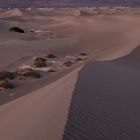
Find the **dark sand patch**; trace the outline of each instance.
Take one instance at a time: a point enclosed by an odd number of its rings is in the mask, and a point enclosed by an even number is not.
[[[68,119],[65,130],[63,140],[97,140],[139,140],[140,138],[140,78],[140,47],[135,49],[132,53],[122,58],[111,61],[96,62],[92,62],[86,65],[79,74],[79,78],[73,96]]]

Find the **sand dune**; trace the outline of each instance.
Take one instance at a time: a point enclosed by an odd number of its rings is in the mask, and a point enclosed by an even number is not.
[[[4,11],[0,12],[0,18],[14,17],[17,16],[22,16],[22,12],[18,9],[14,9],[12,10]]]
[[[17,57],[24,57],[33,52],[36,56],[44,51],[52,50],[56,53],[67,55],[73,55],[83,51],[92,53],[92,58],[97,59],[111,59],[119,57],[128,53],[132,50],[139,45],[140,41],[139,42],[140,31],[138,27],[140,21],[138,16],[123,16],[125,15],[120,16],[90,17],[89,18],[85,17],[84,18],[78,17],[70,18],[72,17],[65,17],[59,18],[58,22],[58,17],[51,19],[46,18],[46,22],[41,20],[40,21],[36,20],[36,21],[32,20],[32,19],[27,22],[23,23],[19,21],[11,23],[12,27],[14,25],[19,26],[28,31],[25,35],[13,34],[8,34],[8,40],[5,36],[7,42],[1,42],[1,51],[6,53],[7,48],[11,49],[10,55],[9,57],[5,56],[0,57],[0,62],[1,66],[7,64],[13,60],[10,58],[17,59],[21,59]],[[48,39],[44,36],[40,37],[35,35],[28,32],[30,29],[41,30],[47,30],[55,32],[59,39],[56,38],[55,40]],[[51,26],[48,20],[54,23]],[[16,47],[16,51],[11,51],[15,49]],[[38,45],[40,47],[38,50]],[[8,27],[7,31],[10,28]],[[104,24],[104,26],[101,25]]]
[[[140,136],[140,112],[139,108],[140,104],[139,100],[140,98],[140,89],[139,85],[140,81],[140,65],[139,61],[140,57],[140,46],[133,51],[133,52],[126,56],[112,61],[108,61],[98,62],[100,61],[90,63],[85,66],[80,73],[76,87],[73,96],[69,116],[66,127],[63,139],[65,140],[70,139],[95,139],[99,140],[104,139],[114,140],[131,139],[139,140]]]
[[[71,122],[71,113],[77,116],[77,111],[83,111],[83,114],[78,119],[83,122],[88,121],[83,117],[90,112],[85,112],[84,107],[91,112],[89,103],[90,94],[94,87],[100,87],[99,92],[106,87],[111,86],[118,91],[117,84],[121,87],[118,83],[121,81],[114,81],[115,77],[121,78],[126,77],[122,80],[125,87],[128,87],[125,84],[126,79],[128,80],[127,84],[131,87],[134,76],[136,79],[136,87],[139,82],[138,60],[139,56],[139,49],[137,49],[131,54],[126,57],[122,57],[128,54],[140,44],[140,28],[139,9],[125,9],[118,11],[113,9],[113,14],[109,9],[102,10],[85,8],[71,9],[40,9],[22,10],[22,12],[16,9],[4,12],[0,10],[0,69],[6,69],[14,71],[24,64],[28,66],[34,56],[45,56],[52,53],[59,57],[56,59],[67,59],[67,56],[76,58],[82,52],[86,52],[87,55],[82,63],[83,65],[91,61],[95,61],[99,60],[104,62],[89,63],[80,73],[73,98],[72,103],[72,111],[75,106],[74,112],[70,111],[70,124]],[[53,76],[49,75],[35,82],[31,80],[18,83],[14,81],[17,85],[17,89],[18,93],[9,91],[0,93],[0,100],[4,99],[10,95],[21,93],[25,96],[18,98],[13,97],[14,101],[8,100],[0,107],[0,135],[3,140],[47,140],[60,140],[64,129],[71,97],[77,80],[77,74],[80,68],[78,70],[76,66],[71,68],[67,68],[67,72],[61,67],[62,71]],[[85,125],[84,130],[88,135],[93,136],[94,134],[98,137],[104,136],[104,132],[101,132],[97,129],[93,127],[99,125],[98,116],[100,119],[100,112],[108,102],[107,98],[111,98],[114,102],[114,97],[107,96],[103,106],[99,106],[100,101],[105,100],[96,95],[95,95],[93,100],[93,114],[91,114],[91,121],[97,114],[97,124],[90,123],[81,124],[81,126]],[[25,34],[9,32],[9,27],[16,26],[25,30]],[[80,9],[92,13],[102,12],[97,15],[93,14],[86,16],[80,16]],[[70,137],[67,127],[69,128],[69,123],[66,127],[64,138]],[[90,127],[97,131],[91,135],[92,130],[87,132],[85,129]],[[110,138],[113,134],[113,139],[115,140],[113,133],[117,128],[117,133],[121,133],[116,126],[112,131]],[[79,134],[79,128],[78,128],[73,135],[75,139],[75,133]],[[126,134],[127,135],[133,129],[129,129]],[[121,96],[119,92],[118,101],[119,102]],[[68,74],[72,70],[76,69],[72,73]],[[82,102],[86,101],[87,106]],[[104,130],[108,133],[108,128]],[[51,32],[51,36],[47,34]],[[97,76],[93,74],[97,72]],[[105,84],[109,82],[109,86]],[[106,80],[111,80],[111,85],[109,81]],[[47,84],[53,81],[50,85]],[[91,85],[92,82],[96,84]],[[84,92],[89,93],[85,95]],[[74,103],[76,99],[77,104]],[[123,100],[127,102],[129,100]],[[7,101],[11,101],[8,104]],[[128,117],[128,123],[130,120]],[[139,136],[136,132],[135,134]]]
[[[64,129],[65,122],[67,117],[67,111],[70,103],[71,97],[77,77],[77,73],[80,69],[78,68],[66,76],[59,80],[55,82],[32,93],[19,99],[4,105],[0,107],[0,135],[2,140],[23,140],[27,139],[31,140],[47,140],[45,139],[52,140],[59,140],[62,138],[62,134]]]

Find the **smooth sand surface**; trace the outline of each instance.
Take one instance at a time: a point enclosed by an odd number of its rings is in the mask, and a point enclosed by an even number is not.
[[[139,47],[128,55],[122,58],[111,61],[96,62],[92,62],[88,64],[84,67],[80,73],[73,96],[68,119],[63,139],[66,140],[78,139],[89,140],[95,139],[98,140],[140,140],[140,108],[139,110],[140,102],[140,85],[139,87],[140,79],[140,47]]]
[[[109,10],[108,9],[99,11],[85,8],[88,12],[97,13],[92,15],[82,16],[80,14],[80,8],[74,9],[55,9],[36,9],[20,11],[16,9],[10,11],[0,10],[0,68],[14,71],[23,64],[30,64],[33,56],[45,56],[50,53],[56,54],[59,58],[69,56],[77,56],[82,52],[86,52],[88,55],[82,64],[89,62],[89,60],[110,60],[124,56],[129,53],[140,44],[140,27],[139,29],[140,21],[140,10],[138,9]],[[62,73],[64,69],[62,67],[62,72],[56,73],[56,77],[63,78],[60,79],[49,76],[44,80],[44,78],[38,80],[38,84],[32,80],[16,83],[15,81],[10,81],[16,84],[17,93],[15,90],[0,92],[0,101],[3,105],[0,108],[0,135],[3,140],[43,140],[61,140],[63,132],[71,97],[74,89],[78,70],[74,71],[74,74],[67,75]],[[3,100],[9,96],[21,93],[26,96],[16,99],[14,96],[12,98],[17,100],[4,104]],[[16,26],[24,29],[26,33],[24,34],[9,32],[9,27]],[[50,86],[48,84],[52,79],[54,79]],[[84,82],[82,78],[81,82]]]

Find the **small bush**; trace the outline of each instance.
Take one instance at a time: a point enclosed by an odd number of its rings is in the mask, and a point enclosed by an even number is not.
[[[39,61],[34,61],[33,65],[38,68],[45,67],[46,67],[46,63],[43,61],[37,60]]]
[[[50,69],[48,72],[52,73],[57,71],[53,69]]]
[[[40,78],[42,76],[40,74],[35,71],[31,70],[33,71],[29,71],[21,74],[23,77],[34,78]]]
[[[81,56],[86,56],[88,54],[86,53],[80,53]]]
[[[25,33],[26,32],[22,29],[18,27],[11,27],[9,30],[9,31],[21,33]]]
[[[0,83],[0,87],[6,89],[12,89],[16,87],[10,83],[6,80],[1,80]]]
[[[44,67],[46,67],[46,59],[41,57],[37,57],[36,59],[35,57],[33,64],[34,66],[39,68]]]
[[[72,64],[72,62],[71,61],[67,61],[62,64],[66,66],[71,66]]]
[[[0,71],[0,80],[10,79],[14,79],[15,77],[14,73],[13,73],[6,71]]]
[[[83,61],[83,59],[79,58],[78,58],[74,61]]]
[[[56,56],[52,54],[50,54],[46,56],[48,57],[46,58],[56,58]]]
[[[30,68],[23,68],[25,69],[21,69],[17,72],[22,73],[29,72],[30,71],[34,71]]]
[[[45,62],[46,60],[46,59],[41,57],[37,57],[33,60],[36,61],[41,61]]]

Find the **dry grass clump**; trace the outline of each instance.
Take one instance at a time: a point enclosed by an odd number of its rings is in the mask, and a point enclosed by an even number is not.
[[[0,83],[0,88],[8,89],[12,89],[16,87],[10,83],[6,80],[1,80]]]
[[[63,63],[63,65],[68,67],[72,65],[72,61],[68,61],[70,60],[66,61]]]
[[[57,57],[53,54],[49,54],[48,56],[47,54],[47,58],[55,58]]]
[[[3,70],[4,71],[0,71],[0,80],[10,79],[14,79],[15,77],[14,73]]]
[[[38,57],[34,59],[33,65],[38,68],[45,67],[46,67],[46,59],[44,58]]]

